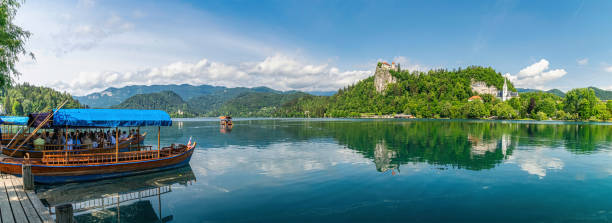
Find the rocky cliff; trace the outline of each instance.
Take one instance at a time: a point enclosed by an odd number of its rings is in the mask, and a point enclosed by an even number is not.
[[[377,67],[376,67],[374,83],[377,92],[382,93],[386,88],[389,83],[396,83],[397,81],[395,77],[394,77],[390,74],[390,70],[398,69],[394,65],[396,64],[389,65],[388,63],[382,62],[384,63],[378,63]]]

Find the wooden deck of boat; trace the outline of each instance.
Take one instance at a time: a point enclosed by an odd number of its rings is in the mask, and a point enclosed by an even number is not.
[[[54,220],[47,209],[33,191],[27,191],[23,189],[22,180],[15,176],[7,174],[0,174],[0,223],[24,223],[28,222],[32,223],[36,222],[47,223],[52,223]]]

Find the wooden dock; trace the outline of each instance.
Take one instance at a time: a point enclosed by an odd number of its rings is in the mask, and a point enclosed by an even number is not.
[[[21,179],[15,176],[7,174],[0,174],[0,223],[24,223],[28,222],[33,223],[50,223],[55,222],[48,210],[33,191],[27,191],[23,189],[23,183]]]

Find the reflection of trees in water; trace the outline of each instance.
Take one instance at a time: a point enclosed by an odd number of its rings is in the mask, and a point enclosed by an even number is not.
[[[492,168],[510,154],[514,146],[511,139],[512,126],[500,125],[490,122],[475,123],[461,122],[435,121],[401,122],[373,122],[344,123],[340,124],[329,123],[329,127],[334,129],[335,137],[338,141],[374,160],[378,171],[385,171],[410,162],[423,162],[438,165],[444,165],[475,170]]]
[[[253,146],[264,148],[275,143],[291,141],[307,141],[317,139],[334,140],[362,154],[376,163],[377,170],[382,171],[396,168],[408,162],[422,162],[476,170],[492,168],[512,154],[512,150],[518,146],[562,148],[577,154],[590,153],[608,145],[612,138],[611,125],[573,124],[543,124],[512,122],[482,121],[425,120],[417,121],[375,120],[318,121],[306,120],[252,120],[250,121],[234,121],[235,125],[231,134],[224,134],[219,132],[218,122],[184,122],[180,129],[173,127],[161,133],[168,140],[174,142],[180,138],[186,139],[191,135],[197,140],[201,148],[223,147],[228,145]]]
[[[612,139],[612,128],[608,125],[588,125],[566,124],[562,125],[490,122],[439,121],[411,121],[405,122],[383,121],[371,121],[373,122],[335,123],[328,123],[328,128],[333,129],[334,137],[342,144],[361,153],[370,158],[376,163],[376,170],[381,171],[396,168],[409,162],[422,162],[438,165],[443,165],[474,170],[489,169],[500,163],[509,157],[517,146],[558,148],[563,147],[572,152],[580,154],[593,152],[600,148],[606,148]]]

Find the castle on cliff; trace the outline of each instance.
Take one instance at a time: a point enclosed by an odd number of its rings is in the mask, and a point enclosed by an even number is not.
[[[399,72],[400,70],[400,65],[393,62],[390,64],[386,62],[379,62],[376,68],[374,80],[375,87],[377,92],[381,93],[385,90],[387,85],[390,83],[395,83],[397,82],[396,78],[391,75],[390,72],[391,70]]]

